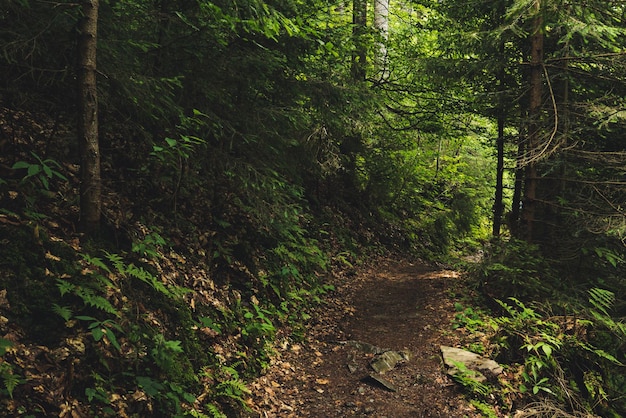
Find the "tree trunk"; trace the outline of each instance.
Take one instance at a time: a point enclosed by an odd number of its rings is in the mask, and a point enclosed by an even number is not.
[[[517,162],[515,172],[515,179],[511,210],[508,222],[512,237],[520,238],[520,215],[522,199],[522,194],[524,182],[524,170],[522,164],[522,160],[525,153],[525,126],[521,125],[519,130],[517,146]],[[521,120],[524,120],[526,115],[526,108],[521,108]]]
[[[389,27],[389,14],[390,0],[374,0],[374,28],[379,32],[380,39],[378,46],[376,61],[377,68],[381,81],[388,78],[387,55],[387,46]]]
[[[353,0],[353,39],[355,46],[355,51],[352,56],[352,75],[355,80],[360,81],[364,81],[366,77],[366,53],[365,36],[367,27],[367,0]]]
[[[492,235],[497,238],[501,233],[502,216],[504,211],[503,198],[504,157],[504,146],[505,140],[504,135],[504,131],[506,119],[506,113],[504,96],[505,92],[505,75],[504,62],[502,62],[497,72],[496,76],[498,83],[498,95],[497,122],[498,136],[496,141],[497,155],[497,162],[496,183],[493,210],[493,224]],[[505,49],[504,43],[500,43],[499,49],[501,61],[505,59],[504,55]]]
[[[503,211],[504,211],[503,198],[503,187],[504,165],[504,135],[505,115],[505,111],[502,105],[498,108],[498,135],[496,147],[497,147],[497,163],[496,184],[493,209],[494,214],[492,235],[497,238],[500,234]]]
[[[529,117],[528,138],[526,151],[527,163],[525,177],[524,199],[522,211],[523,229],[523,236],[526,241],[532,242],[534,234],[533,230],[535,222],[537,188],[538,176],[536,155],[539,149],[540,139],[540,126],[539,122],[542,102],[542,94],[543,46],[544,36],[542,31],[543,21],[541,14],[541,0],[536,0],[535,5],[536,16],[533,23],[533,30],[531,38],[530,86],[529,97]]]
[[[82,0],[82,7],[83,16],[79,25],[78,60],[78,92],[79,96],[78,135],[81,165],[80,202],[80,230],[91,235],[98,231],[100,225],[101,211],[101,187],[100,158],[98,128],[98,101],[96,79],[96,60],[97,40],[98,0]]]

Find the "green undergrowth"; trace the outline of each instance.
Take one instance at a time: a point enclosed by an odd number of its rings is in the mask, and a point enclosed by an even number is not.
[[[332,290],[332,286],[303,279],[293,262],[277,271],[267,271],[259,275],[257,284],[243,289],[219,287],[207,276],[202,277],[206,282],[201,286],[185,275],[186,261],[182,255],[176,255],[159,234],[149,233],[128,252],[88,252],[77,244],[71,246],[52,235],[44,228],[22,225],[0,227],[6,257],[2,257],[0,287],[6,290],[6,302],[0,307],[7,320],[2,335],[10,328],[21,330],[0,340],[2,392],[14,401],[8,406],[18,415],[35,416],[45,410],[59,409],[52,397],[32,389],[37,386],[47,387],[46,373],[34,373],[48,360],[28,358],[33,346],[43,347],[47,358],[56,356],[51,369],[72,366],[72,380],[61,389],[81,405],[81,410],[91,416],[149,416],[154,415],[211,417],[234,416],[248,407],[245,402],[248,391],[245,381],[268,368],[278,328],[291,329],[293,339],[302,338],[307,318],[306,307],[320,302],[323,294]]]
[[[469,372],[456,379],[466,389],[474,404],[486,416],[493,416],[494,411],[515,411],[540,405],[563,414],[593,414],[605,417],[618,417],[626,414],[626,404],[623,398],[626,388],[626,359],[625,355],[626,325],[622,312],[623,296],[608,288],[592,286],[581,292],[558,292],[562,285],[557,278],[565,273],[558,266],[542,257],[535,247],[517,241],[501,242],[499,247],[488,249],[484,259],[475,268],[469,285],[474,284],[475,296],[463,298],[455,304],[456,313],[451,327],[465,334],[465,347],[471,351],[492,358],[504,366],[504,372],[495,380],[479,383],[474,380]],[[612,271],[606,270],[607,278]]]

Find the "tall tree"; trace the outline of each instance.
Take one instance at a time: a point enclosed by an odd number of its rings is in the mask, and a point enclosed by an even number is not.
[[[78,127],[77,131],[80,151],[81,172],[80,195],[80,229],[87,233],[94,233],[99,229],[101,214],[101,181],[100,158],[98,127],[98,98],[96,78],[97,35],[98,23],[99,0],[83,0],[81,5],[83,14],[79,26],[78,57],[78,90],[79,102]]]
[[[377,31],[380,38],[378,44],[378,49],[376,52],[376,69],[378,72],[381,79],[386,79],[388,76],[388,57],[387,44],[389,33],[389,14],[390,0],[374,0],[374,27]]]
[[[524,236],[528,241],[532,241],[536,207],[538,173],[537,167],[541,136],[539,119],[541,114],[543,88],[542,83],[544,44],[543,21],[541,6],[541,0],[534,0],[534,13],[532,29],[530,40],[530,64],[529,87],[529,124],[527,134],[527,160],[522,217],[524,225]]]

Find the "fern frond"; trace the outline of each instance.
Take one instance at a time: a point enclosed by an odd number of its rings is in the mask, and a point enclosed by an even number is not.
[[[233,399],[243,402],[242,395],[251,393],[249,389],[244,382],[238,379],[233,379],[222,382],[218,386],[218,394],[220,395],[227,396]]]
[[[4,385],[10,397],[13,398],[13,392],[16,387],[22,382],[22,380],[19,375],[13,373],[13,367],[8,363],[0,363],[0,377],[4,381]]]
[[[61,296],[65,296],[68,293],[75,289],[75,285],[72,284],[65,280],[59,279],[57,279],[57,287],[58,287],[61,294]]]
[[[52,311],[56,314],[62,317],[66,322],[70,320],[73,315],[73,311],[67,306],[61,306],[55,303],[52,307]]]
[[[604,314],[608,316],[608,312],[612,307],[614,303],[615,299],[615,295],[613,292],[603,289],[598,288],[594,288],[588,291],[590,296],[589,301],[595,308],[599,310]]]
[[[227,418],[225,414],[220,411],[218,407],[212,404],[207,404],[206,407],[207,411],[212,414],[212,418]],[[197,416],[203,418],[204,418],[203,414],[201,414]]]
[[[81,287],[77,287],[75,290],[75,294],[83,300],[84,304],[98,309],[105,312],[116,316],[120,316],[120,314],[116,308],[105,298],[101,296],[95,294],[92,289]]]
[[[85,261],[94,266],[100,268],[105,271],[109,273],[111,273],[110,269],[109,268],[106,264],[104,264],[103,260],[97,257],[91,257],[90,255],[86,254],[81,254],[81,255]]]

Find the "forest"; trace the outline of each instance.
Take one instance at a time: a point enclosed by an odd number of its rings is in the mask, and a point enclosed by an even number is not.
[[[483,416],[508,416],[530,405],[552,404],[559,414],[523,416],[624,417],[626,409],[626,1],[616,0],[279,0],[0,0],[0,411],[14,417],[253,417],[248,404],[249,382],[268,368],[281,340],[303,342],[315,311],[335,292],[334,276],[348,282],[357,270],[380,258],[417,259],[462,270],[467,291],[456,324],[486,337],[469,348],[505,365],[509,378],[489,386],[458,378],[468,398],[480,404]]]

